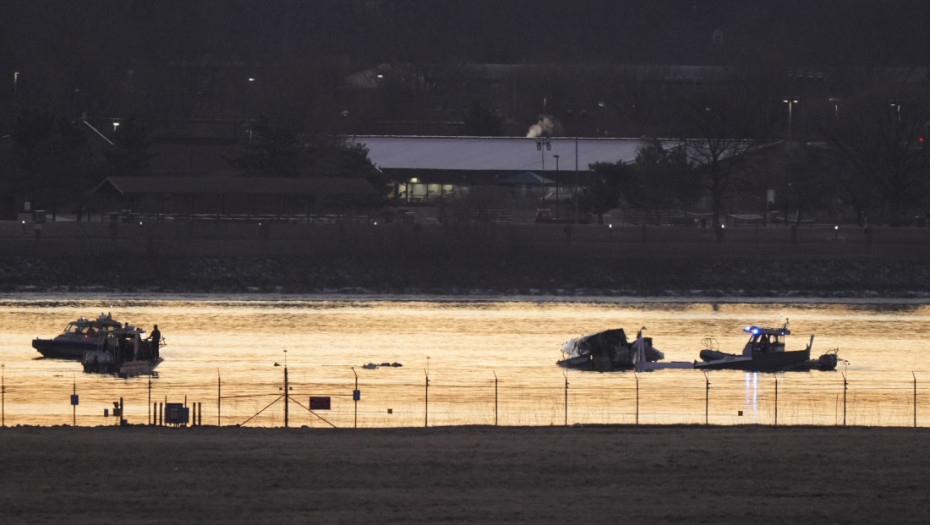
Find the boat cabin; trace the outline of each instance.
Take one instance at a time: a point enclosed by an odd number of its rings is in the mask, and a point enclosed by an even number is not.
[[[746,356],[750,356],[754,354],[760,354],[779,352],[785,352],[785,337],[791,333],[786,327],[778,328],[762,328],[755,326],[747,326],[743,330],[751,335],[743,350],[742,355]]]
[[[101,314],[99,318],[95,320],[90,320],[84,317],[78,319],[69,323],[65,329],[63,334],[75,336],[95,337],[100,334],[105,334],[120,329],[122,325],[118,322],[109,317],[105,317]]]

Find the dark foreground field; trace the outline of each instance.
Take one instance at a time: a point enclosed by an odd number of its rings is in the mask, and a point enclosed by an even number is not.
[[[806,427],[623,427],[464,428],[347,430],[205,428],[177,429],[133,427],[79,428],[0,428],[0,523],[393,523],[764,523],[930,523],[930,429]]]

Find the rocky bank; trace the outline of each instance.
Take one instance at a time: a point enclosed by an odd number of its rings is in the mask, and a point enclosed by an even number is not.
[[[615,296],[849,297],[930,298],[930,267],[921,260],[892,260],[863,257],[813,257],[760,260],[756,258],[654,258],[494,257],[464,261],[385,258],[372,259],[344,256],[316,259],[295,255],[235,255],[192,257],[159,256],[155,258],[88,254],[52,257],[8,254],[0,258],[0,289],[4,292],[79,292],[83,291],[177,293],[393,294]]]

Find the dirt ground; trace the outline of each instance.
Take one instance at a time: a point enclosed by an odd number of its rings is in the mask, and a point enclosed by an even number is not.
[[[439,523],[930,523],[930,429],[805,427],[591,426],[587,427],[380,429],[361,430],[107,427],[93,428],[0,428],[0,523]]]

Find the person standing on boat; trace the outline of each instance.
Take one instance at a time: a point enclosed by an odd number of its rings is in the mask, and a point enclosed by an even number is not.
[[[140,357],[141,337],[137,331],[133,337],[133,360],[138,360],[141,356]]]
[[[157,324],[155,324],[149,338],[151,342],[152,357],[155,358],[159,357],[159,347],[161,336],[160,332],[158,328]]]

